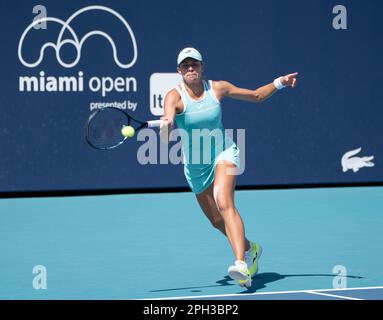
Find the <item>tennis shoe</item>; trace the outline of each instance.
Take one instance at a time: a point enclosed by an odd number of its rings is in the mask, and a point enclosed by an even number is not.
[[[259,271],[259,267],[258,262],[262,254],[262,247],[254,242],[251,243],[251,249],[246,252],[245,253],[245,262],[247,263],[249,272],[251,277],[252,277]]]
[[[245,287],[250,287],[251,285],[252,280],[249,272],[247,264],[245,261],[237,260],[234,265],[230,266],[228,269],[228,273],[231,278],[237,281],[240,286]]]

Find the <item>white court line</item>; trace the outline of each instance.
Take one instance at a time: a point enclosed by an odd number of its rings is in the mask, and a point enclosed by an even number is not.
[[[364,300],[362,299],[356,298],[344,296],[330,294],[319,292],[312,291],[308,291],[307,293],[319,295],[332,297],[344,299],[349,300]]]
[[[156,298],[136,299],[139,300],[161,300],[184,299],[192,299],[205,298],[228,297],[248,296],[257,295],[268,295],[279,294],[302,293],[314,293],[326,291],[339,291],[358,290],[381,289],[383,289],[383,286],[378,286],[374,287],[362,287],[350,288],[324,289],[306,290],[286,291],[264,292],[245,293],[241,294],[229,294],[211,295],[189,296],[170,297],[160,298]]]

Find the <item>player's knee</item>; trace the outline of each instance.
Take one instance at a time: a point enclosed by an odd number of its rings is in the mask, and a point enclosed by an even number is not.
[[[219,211],[221,212],[229,210],[235,207],[234,206],[232,199],[223,192],[222,191],[219,185],[215,185],[214,188],[213,192],[214,200]]]
[[[218,192],[215,199],[217,207],[220,212],[226,211],[234,208],[232,201],[225,194]]]

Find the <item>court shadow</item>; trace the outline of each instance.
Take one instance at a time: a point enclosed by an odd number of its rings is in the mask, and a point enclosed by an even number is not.
[[[152,290],[148,292],[161,292],[172,291],[185,290],[189,290],[192,292],[202,292],[202,290],[200,289],[217,287],[228,286],[234,286],[238,285],[234,283],[232,279],[228,276],[225,276],[222,280],[218,280],[215,285],[199,286],[186,287],[174,288],[162,289],[156,290]]]
[[[333,274],[294,274],[282,275],[278,273],[274,272],[268,272],[266,273],[259,273],[254,277],[252,282],[252,286],[248,288],[244,288],[245,290],[238,293],[253,293],[260,289],[266,288],[268,283],[279,281],[291,277],[326,277],[333,278],[337,275]],[[228,276],[224,276],[223,279],[216,281],[216,284],[209,285],[203,286],[197,286],[174,288],[170,288],[154,290],[150,290],[149,292],[164,292],[177,291],[190,290],[190,292],[201,292],[207,288],[221,287],[234,286],[238,286],[238,284]],[[357,276],[353,276],[349,275],[345,278],[361,279],[364,277]]]
[[[244,289],[246,290],[239,293],[253,293],[260,289],[266,288],[267,286],[266,285],[270,283],[278,281],[291,277],[326,277],[333,278],[337,275],[335,274],[294,274],[282,275],[278,273],[272,272],[270,272],[266,273],[260,273],[253,277],[252,283],[251,287]],[[347,275],[345,278],[360,279],[364,277],[358,276]]]

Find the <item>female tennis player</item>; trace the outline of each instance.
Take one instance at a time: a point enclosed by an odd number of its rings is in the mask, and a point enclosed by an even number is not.
[[[184,172],[188,183],[191,189],[195,194],[201,208],[214,227],[227,236],[235,256],[235,263],[228,268],[228,273],[231,278],[237,280],[240,286],[250,287],[253,275],[258,272],[258,260],[262,252],[261,246],[254,242],[249,241],[245,236],[244,224],[234,202],[234,196],[236,176],[234,172],[240,165],[238,148],[229,136],[225,134],[221,119],[221,100],[226,97],[253,102],[261,102],[273,95],[278,90],[288,86],[296,87],[298,73],[293,73],[285,76],[279,77],[271,83],[254,90],[239,88],[226,81],[203,81],[204,66],[202,56],[199,51],[194,48],[185,48],[179,53],[177,61],[177,70],[183,79],[182,83],[167,93],[164,104],[164,116],[160,119],[164,120],[160,130],[160,136],[163,141],[167,142],[175,121],[181,133],[182,150],[184,155]]]

